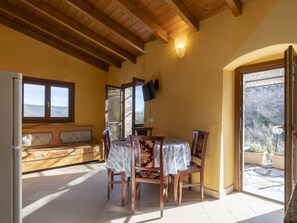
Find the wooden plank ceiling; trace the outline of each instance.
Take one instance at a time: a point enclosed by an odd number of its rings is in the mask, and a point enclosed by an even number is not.
[[[161,39],[165,44],[169,42],[169,35],[184,29],[189,28],[195,32],[199,30],[199,23],[200,21],[225,10],[231,10],[234,16],[241,16],[241,5],[248,0],[83,0],[0,0],[0,23],[22,33],[45,43],[57,49],[95,66],[107,72],[110,66],[114,66],[120,68],[122,63],[127,60],[136,63],[136,58],[146,53],[144,44],[157,39]]]

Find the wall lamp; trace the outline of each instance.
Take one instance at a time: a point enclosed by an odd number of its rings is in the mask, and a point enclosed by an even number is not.
[[[176,38],[174,44],[175,42],[175,49],[177,54],[179,58],[182,58],[185,54],[186,47],[187,41],[187,36],[186,36],[182,38]]]

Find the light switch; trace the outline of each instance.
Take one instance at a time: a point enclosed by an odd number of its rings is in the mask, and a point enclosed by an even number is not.
[[[149,117],[148,120],[149,123],[153,123],[154,122],[154,118],[153,117]]]

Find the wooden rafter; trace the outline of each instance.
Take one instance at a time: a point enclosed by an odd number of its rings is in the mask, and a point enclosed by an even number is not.
[[[134,63],[136,63],[136,57],[108,40],[104,38],[95,32],[89,29],[81,24],[75,20],[69,17],[55,8],[48,4],[40,0],[21,0],[24,2],[40,12],[62,24],[73,31],[78,33],[88,39],[104,48],[112,53],[113,53],[127,60],[129,60]]]
[[[142,23],[146,28],[150,30],[150,32],[154,34],[157,38],[159,38],[165,42],[166,43],[170,42],[169,41],[169,39],[168,35],[165,30],[147,16],[140,10],[134,5],[127,0],[114,0],[126,10],[129,14],[138,19],[138,21]]]
[[[236,17],[241,15],[241,6],[242,4],[240,0],[225,0],[227,4],[231,10],[234,16]]]
[[[194,31],[198,31],[199,29],[199,21],[195,16],[187,7],[184,3],[183,1],[179,0],[165,0],[171,7],[175,9],[178,14]]]
[[[90,55],[71,45],[62,41],[59,39],[49,34],[44,32],[39,29],[34,27],[27,23],[17,18],[12,16],[4,11],[0,10],[0,22],[5,25],[24,34],[53,47],[57,49],[81,60],[98,68],[107,72],[108,72],[109,68],[108,64],[91,55]]]
[[[142,53],[144,53],[144,42],[127,30],[120,25],[109,18],[101,12],[96,9],[84,1],[78,0],[67,0],[66,2],[70,4],[86,14],[92,17],[98,21],[111,31],[111,32],[115,34],[121,38],[137,50]]]
[[[70,44],[89,54],[90,54],[107,63],[115,66],[120,68],[121,66],[121,62],[117,60],[102,53],[98,50],[93,47],[89,46],[89,45],[79,41],[75,38],[68,34],[66,31],[62,30],[58,30],[55,28],[53,28],[53,25],[45,22],[41,22],[41,21],[32,16],[27,13],[25,13],[17,7],[6,2],[2,1],[0,1],[0,6],[1,10],[6,12],[24,21],[25,22],[38,28],[45,32],[49,33],[61,39],[61,40]]]

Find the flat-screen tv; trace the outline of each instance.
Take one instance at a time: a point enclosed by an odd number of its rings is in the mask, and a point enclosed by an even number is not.
[[[153,99],[157,96],[155,96],[155,91],[153,82],[152,80],[148,82],[142,86],[143,94],[144,101],[148,101]]]

